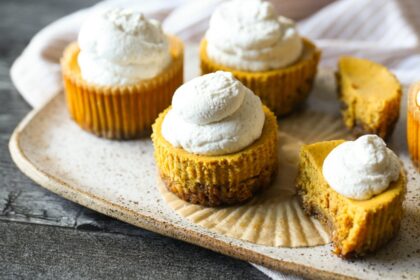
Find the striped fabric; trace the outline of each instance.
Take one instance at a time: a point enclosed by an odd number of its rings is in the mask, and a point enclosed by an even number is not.
[[[342,55],[353,55],[374,60],[385,65],[395,72],[403,83],[407,84],[420,79],[420,54],[419,36],[420,32],[420,1],[416,0],[343,0],[330,5],[320,11],[309,18],[299,23],[301,33],[315,40],[318,46],[323,49],[322,65],[326,67],[335,67],[338,57]]]
[[[274,5],[279,13],[299,20],[299,29],[303,35],[315,40],[316,44],[323,50],[322,67],[335,68],[339,55],[352,55],[368,58],[388,66],[398,77],[406,85],[420,79],[420,0],[273,0]],[[93,10],[113,6],[128,6],[143,10],[147,15],[162,20],[165,31],[178,35],[187,42],[195,43],[200,40],[208,26],[208,20],[213,10],[222,0],[157,0],[153,1],[129,0],[107,0],[91,8],[80,11],[63,18],[46,27],[36,35],[11,68],[11,77],[16,87],[26,100],[34,107],[38,107],[62,90],[59,61],[64,46],[75,39],[81,22]],[[274,279],[300,279],[294,276],[290,276],[261,267],[255,266]]]

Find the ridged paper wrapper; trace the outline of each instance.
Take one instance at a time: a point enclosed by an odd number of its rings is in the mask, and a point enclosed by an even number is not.
[[[408,94],[407,120],[407,139],[408,149],[412,160],[418,171],[420,171],[420,107],[417,103],[417,95],[420,90],[420,81],[411,87]]]

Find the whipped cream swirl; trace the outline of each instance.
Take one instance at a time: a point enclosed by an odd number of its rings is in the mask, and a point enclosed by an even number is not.
[[[247,71],[264,71],[272,69],[276,69],[288,66],[297,61],[301,55],[303,50],[303,42],[297,31],[295,25],[291,20],[284,17],[278,17],[271,3],[258,0],[249,0],[245,1],[237,0],[232,0],[218,6],[211,17],[208,30],[206,34],[207,46],[207,54],[211,59],[220,64],[240,70]]]
[[[83,79],[94,84],[106,86],[117,86],[133,84],[139,81],[152,78],[159,74],[169,63],[171,59],[169,48],[168,38],[164,33],[159,22],[151,19],[147,19],[142,13],[123,9],[113,9],[98,13],[91,17],[83,24],[79,33],[78,41],[80,49],[78,60],[79,65]]]
[[[401,166],[398,157],[389,149],[381,138],[375,135],[365,135],[354,141],[348,141],[341,144],[331,151],[324,161],[323,166],[323,174],[330,187],[342,195],[355,200],[365,200],[383,192],[389,187],[391,182],[398,180],[400,173]]]
[[[265,120],[265,116],[260,99],[228,72],[220,71],[195,78],[178,88],[173,97],[172,108],[167,114],[162,124],[162,136],[175,147],[180,147],[191,153],[206,155],[222,155],[237,152],[248,146],[261,136]]]

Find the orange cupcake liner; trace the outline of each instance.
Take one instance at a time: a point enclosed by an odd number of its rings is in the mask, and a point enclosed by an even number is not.
[[[407,124],[407,139],[408,149],[412,160],[418,171],[420,171],[420,107],[417,103],[416,99],[417,93],[420,89],[420,82],[415,84],[410,88],[408,96]]]
[[[180,148],[176,148],[164,139],[161,133],[161,127],[163,120],[170,108],[164,111],[158,118],[153,126],[152,140],[154,145],[155,153],[155,160],[162,178],[166,181],[170,181],[170,185],[177,186],[169,189],[182,198],[188,197],[190,193],[195,193],[201,188],[216,188],[220,189],[224,192],[232,194],[230,190],[236,189],[247,180],[261,176],[262,178],[271,177],[272,173],[276,170],[277,162],[277,149],[278,141],[276,116],[266,107],[263,108],[266,116],[266,120],[261,137],[255,142],[248,147],[236,153],[219,156],[214,156],[198,155],[190,153]],[[269,174],[263,175],[266,170],[270,170]],[[241,194],[238,192],[234,194],[240,198]],[[212,204],[221,204],[214,201]],[[232,202],[236,200],[231,197]],[[200,203],[205,204],[209,205],[209,203]],[[204,186],[199,188],[196,186]]]
[[[304,50],[300,60],[296,63],[288,67],[268,71],[258,72],[251,72],[238,70],[218,64],[210,59],[207,54],[207,43],[206,38],[202,40],[200,46],[200,63],[201,73],[205,74],[221,70],[230,72],[239,80],[261,98],[262,102],[272,110],[276,115],[280,116],[285,115],[291,112],[307,98],[312,88],[313,82],[317,72],[317,66],[320,59],[321,53],[312,42],[304,38]]]
[[[170,37],[170,48],[172,59],[170,65],[157,76],[151,79],[142,81],[137,84],[125,86],[97,86],[87,82],[82,79],[77,60],[80,50],[76,42],[71,44],[65,49],[61,62],[67,106],[70,115],[80,127],[98,136],[113,139],[129,139],[138,138],[150,130],[152,124],[161,111],[169,106],[174,92],[183,82],[183,43],[175,37]]]

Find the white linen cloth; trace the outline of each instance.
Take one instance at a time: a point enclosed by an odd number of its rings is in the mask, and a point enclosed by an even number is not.
[[[298,0],[272,0],[279,13],[297,19],[308,17],[298,23],[301,34],[312,39],[323,51],[321,64],[325,67],[336,68],[338,56],[351,55],[367,58],[386,65],[395,73],[404,85],[420,80],[420,0],[414,0]],[[36,34],[22,54],[11,67],[11,77],[16,87],[28,103],[35,107],[39,107],[62,90],[59,61],[64,47],[71,41],[76,40],[79,27],[85,17],[94,10],[112,6],[130,7],[144,11],[146,15],[161,20],[165,31],[178,35],[187,43],[199,41],[207,28],[210,15],[214,9],[222,0],[156,0],[152,1],[130,0],[107,0],[93,7],[79,11],[58,20],[49,25]],[[300,279],[299,277],[288,275],[259,266],[255,266],[273,279]],[[318,11],[316,10],[329,3],[331,3]]]

